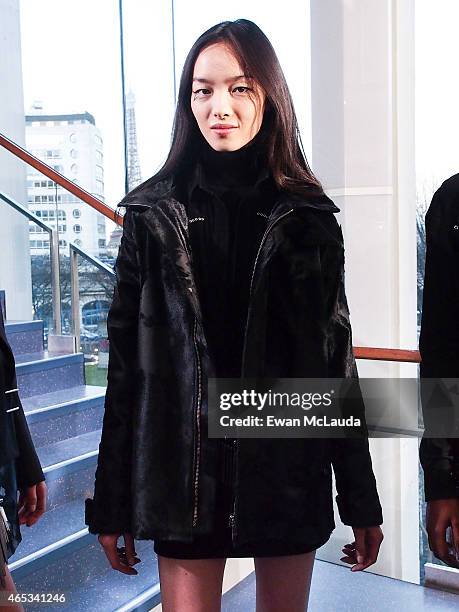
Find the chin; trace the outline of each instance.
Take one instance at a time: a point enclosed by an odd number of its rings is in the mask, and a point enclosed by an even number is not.
[[[209,145],[216,151],[235,151],[239,149],[244,146],[247,142],[243,142],[237,141],[239,142],[232,141],[231,143],[229,139],[222,139],[216,142],[213,138],[212,142],[208,141]]]

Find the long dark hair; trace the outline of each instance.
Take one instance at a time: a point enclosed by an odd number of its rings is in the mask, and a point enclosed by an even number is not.
[[[268,163],[274,179],[278,187],[299,195],[323,195],[323,188],[309,167],[302,144],[292,98],[278,59],[269,39],[253,21],[242,19],[233,21],[224,21],[208,29],[196,41],[189,52],[185,61],[181,77],[172,133],[172,144],[167,158],[163,166],[155,175],[133,189],[129,194],[129,198],[142,191],[146,190],[154,184],[188,167],[195,157],[197,144],[203,137],[192,112],[190,103],[193,73],[196,60],[203,49],[211,44],[220,43],[227,45],[238,61],[244,73],[263,88],[266,94],[265,108],[261,130],[263,130]]]

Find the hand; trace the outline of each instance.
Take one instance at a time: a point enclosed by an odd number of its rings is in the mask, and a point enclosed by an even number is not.
[[[19,524],[21,525],[25,524],[29,527],[36,523],[46,510],[47,487],[44,480],[37,484],[21,489],[18,502],[18,510]]]
[[[137,556],[134,545],[134,540],[131,533],[118,534],[102,534],[98,536],[98,539],[103,548],[112,568],[123,573],[133,575],[137,575],[138,573],[132,566],[142,561]],[[124,538],[125,547],[118,548],[117,545],[118,539],[122,534]]]
[[[459,568],[459,562],[454,555],[454,549],[459,555],[459,499],[442,499],[427,502],[426,515],[426,525],[428,536],[429,547],[436,557],[451,567]],[[451,555],[448,543],[446,539],[446,530],[451,524],[453,550]]]
[[[355,537],[355,541],[350,544],[346,544],[342,550],[345,555],[340,560],[350,564],[354,564],[350,571],[360,571],[368,567],[376,562],[379,552],[380,546],[384,537],[381,529],[378,525],[371,527],[352,527]]]

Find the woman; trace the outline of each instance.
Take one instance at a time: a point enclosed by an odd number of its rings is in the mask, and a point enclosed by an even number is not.
[[[25,524],[29,527],[36,523],[45,510],[46,500],[46,490],[45,479],[30,434],[18,393],[14,357],[5,332],[2,308],[0,307],[0,485],[0,611],[2,608],[4,592],[16,592],[7,564],[8,559],[15,551],[21,540],[20,526]],[[21,606],[8,608],[22,610]],[[17,495],[20,491],[19,500]]]
[[[310,170],[302,152],[293,105],[282,70],[269,40],[253,22],[244,19],[218,24],[199,37],[185,60],[178,98],[171,150],[161,171],[128,194],[120,204],[126,208],[123,235],[116,266],[117,283],[108,321],[110,348],[106,405],[93,500],[85,501],[90,532],[97,533],[113,569],[135,575],[134,539],[153,539],[158,556],[163,610],[220,610],[222,580],[226,557],[255,557],[258,610],[305,610],[315,551],[328,540],[334,527],[331,464],[335,471],[341,520],[354,528],[356,541],[344,548],[345,558],[358,571],[375,562],[382,539],[382,516],[366,438],[350,440],[274,439],[211,440],[207,434],[207,380],[211,377],[354,377],[356,373],[343,280],[343,249],[341,232],[333,213],[338,211]],[[117,550],[116,543],[123,534],[125,546]]]

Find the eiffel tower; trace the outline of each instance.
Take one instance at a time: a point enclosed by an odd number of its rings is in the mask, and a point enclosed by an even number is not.
[[[135,97],[131,89],[126,97],[126,124],[128,148],[128,187],[130,191],[139,184],[141,183],[141,173],[137,145],[136,123],[135,112]]]

